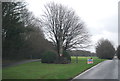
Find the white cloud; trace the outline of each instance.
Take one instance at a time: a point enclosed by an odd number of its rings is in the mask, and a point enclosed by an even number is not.
[[[116,33],[106,31],[102,31],[104,32],[101,32],[101,34],[97,34],[92,36],[91,38],[93,42],[92,41],[93,45],[97,45],[95,44],[102,38],[110,40],[113,44],[113,46],[114,44],[116,48],[118,44],[118,34]]]

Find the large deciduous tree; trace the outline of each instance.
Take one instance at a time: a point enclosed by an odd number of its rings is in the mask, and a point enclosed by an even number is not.
[[[40,58],[41,54],[45,51],[48,50],[52,50],[50,49],[50,45],[52,46],[44,37],[39,20],[30,12],[29,11],[26,7],[26,3],[22,2],[3,2],[2,5],[2,49],[3,59],[19,59],[35,57],[36,58]]]
[[[75,12],[73,9],[67,7],[60,4],[57,4],[53,2],[51,3],[47,3],[49,4],[45,5],[45,9],[46,9],[42,18],[42,23],[44,27],[43,28],[45,31],[45,35],[47,39],[48,37],[48,40],[52,41],[54,45],[55,46],[59,56],[61,55],[59,54],[63,54],[64,51],[75,48],[82,48],[87,46],[86,44],[88,43],[89,39],[89,35],[87,31],[86,30],[84,23],[80,18]]]
[[[103,39],[100,39],[102,40],[98,41],[96,48],[96,53],[99,58],[106,59],[112,59],[114,57],[115,53],[115,49],[111,42],[110,41],[106,39],[107,40]]]
[[[22,11],[24,10],[26,5],[24,3],[20,2],[2,2],[2,44],[3,52],[2,50],[3,54],[3,57],[8,58],[9,58],[10,55],[12,58],[12,55],[16,54],[17,56],[18,50],[19,49],[22,47],[23,43],[21,36],[21,33],[25,32],[25,30],[26,30],[22,21],[21,14],[22,16]]]

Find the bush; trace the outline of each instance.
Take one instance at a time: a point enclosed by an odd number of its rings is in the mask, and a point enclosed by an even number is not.
[[[57,58],[57,54],[55,52],[49,51],[47,52],[46,52],[42,55],[41,62],[44,63],[55,63],[55,62]]]
[[[69,53],[65,51],[63,52],[63,56],[62,56],[60,61],[61,61],[62,64],[67,64],[71,62],[71,57]]]
[[[67,59],[67,60],[71,61],[71,57],[69,53],[65,51],[63,53],[63,57],[66,57]]]
[[[103,39],[99,41],[96,47],[96,53],[99,58],[104,59],[112,59],[114,57],[115,53],[115,49],[111,42],[109,40],[105,40]]]
[[[120,44],[117,49],[117,56],[119,60],[120,58]]]

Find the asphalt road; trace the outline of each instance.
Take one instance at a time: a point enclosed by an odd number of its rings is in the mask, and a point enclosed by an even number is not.
[[[101,63],[95,66],[90,69],[75,77],[73,80],[78,79],[118,79],[118,58],[117,60],[116,58],[112,60],[108,60]]]
[[[118,75],[119,81],[120,81],[120,59],[118,62]]]
[[[2,64],[2,66],[3,68],[8,67],[14,66],[27,63],[31,62],[40,61],[42,60],[40,59],[32,59],[34,60],[30,59],[32,60],[26,60],[14,63],[6,64]]]

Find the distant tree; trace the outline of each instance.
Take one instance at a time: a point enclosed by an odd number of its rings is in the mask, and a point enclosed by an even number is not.
[[[27,46],[26,44],[26,48],[22,49],[28,54],[27,57],[28,57],[32,55],[33,58],[41,58],[41,55],[46,51],[55,49],[53,47],[48,40],[45,39],[43,33],[40,29],[41,28],[33,27],[34,31],[32,31],[28,33],[27,32],[26,41],[25,39]]]
[[[47,40],[45,38],[42,30],[41,23],[38,18],[35,17],[32,13],[27,10],[22,11],[25,13],[23,13],[24,23],[26,28],[30,30],[29,31],[24,33],[23,34],[24,39],[25,37],[25,41],[27,45],[26,44],[26,48],[22,49],[26,52],[27,55],[28,53],[27,57],[31,57],[30,56],[33,58],[41,58],[42,54],[44,54],[44,52],[50,50],[50,51],[54,49],[52,44]],[[27,15],[26,13],[27,11]]]
[[[82,56],[96,56],[96,54],[89,51],[83,50],[72,50],[68,52],[72,55],[70,56],[77,56],[75,55]]]
[[[119,60],[120,58],[120,44],[117,49],[117,56]]]
[[[45,35],[48,39],[49,40],[53,42],[54,46],[55,46],[58,53],[58,56],[60,56],[60,54],[63,54],[63,50],[64,51],[75,48],[81,48],[86,47],[86,43],[87,44],[89,39],[89,35],[85,28],[85,26],[83,22],[78,15],[76,15],[74,10],[68,8],[60,4],[50,3],[46,5],[45,4],[45,8],[46,10],[43,16],[42,21],[43,26],[45,31]]]
[[[106,39],[107,40],[101,39],[97,44],[96,49],[96,53],[99,58],[104,59],[112,59],[114,57],[115,53],[115,49],[111,42],[110,41]]]

